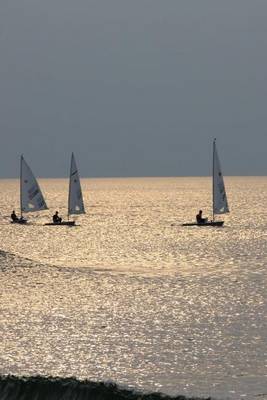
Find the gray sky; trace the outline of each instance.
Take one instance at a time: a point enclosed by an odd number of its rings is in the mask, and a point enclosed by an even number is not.
[[[69,175],[70,152],[74,151],[82,176],[157,176],[208,175],[210,171],[212,139],[216,135],[224,175],[267,175],[267,0],[261,0],[79,0],[1,0],[0,9],[0,177],[18,177],[19,156],[22,152],[36,175],[48,177]]]

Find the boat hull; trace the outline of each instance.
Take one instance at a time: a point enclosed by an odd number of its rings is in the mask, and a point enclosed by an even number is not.
[[[26,224],[28,221],[25,219],[21,219],[17,220],[13,221],[14,220],[10,221],[10,223],[15,224]]]
[[[222,227],[224,223],[224,221],[206,221],[208,222],[200,223],[195,222],[191,223],[185,223],[181,225],[183,226],[192,226],[205,227],[209,226],[218,227]]]
[[[64,221],[55,223],[54,222],[48,223],[43,224],[46,226],[73,226],[75,225],[75,221]]]

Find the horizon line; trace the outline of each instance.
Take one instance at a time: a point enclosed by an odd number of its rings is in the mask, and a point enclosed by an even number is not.
[[[154,175],[140,175],[122,176],[117,175],[113,176],[80,176],[80,179],[140,179],[144,179],[173,178],[210,178],[213,176],[209,175],[158,175],[160,176]],[[267,175],[224,175],[224,178],[231,177],[263,177],[267,177]],[[36,178],[41,179],[69,179],[69,176],[46,177],[43,176],[36,176]],[[21,178],[17,177],[0,177],[0,180],[18,180]]]

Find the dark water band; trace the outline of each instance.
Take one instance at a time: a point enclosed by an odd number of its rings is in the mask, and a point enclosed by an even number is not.
[[[3,400],[127,400],[172,400],[201,400],[198,398],[180,396],[172,397],[157,393],[142,393],[124,389],[119,387],[115,384],[99,382],[93,382],[88,380],[80,381],[74,378],[63,378],[41,377],[42,376],[31,377],[0,376],[0,399]],[[202,400],[211,400],[211,398],[201,399]]]

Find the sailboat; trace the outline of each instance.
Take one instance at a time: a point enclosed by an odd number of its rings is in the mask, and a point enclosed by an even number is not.
[[[208,221],[208,220],[201,223],[193,222],[195,223],[187,223],[181,224],[184,226],[223,226],[224,221],[220,220],[215,221],[215,214],[222,214],[229,213],[228,203],[225,188],[220,162],[216,146],[216,138],[213,141],[213,164],[212,171],[213,169],[212,190],[212,220]]]
[[[10,221],[13,223],[25,224],[28,221],[23,217],[23,213],[40,211],[48,209],[45,201],[37,181],[30,168],[21,154],[20,167],[20,218]]]
[[[79,175],[78,170],[73,152],[71,156],[71,161],[69,181],[68,207],[68,220],[66,221],[46,223],[45,225],[50,226],[56,226],[63,225],[72,226],[76,224],[74,220],[70,221],[69,219],[70,215],[85,214],[85,210],[82,193]]]

